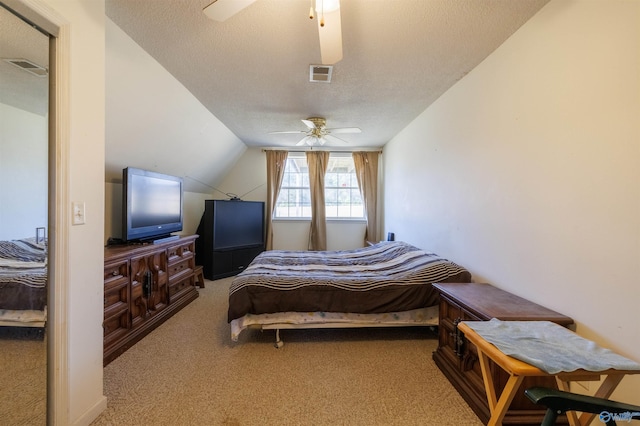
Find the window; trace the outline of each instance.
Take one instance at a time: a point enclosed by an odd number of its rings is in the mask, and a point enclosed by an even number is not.
[[[327,171],[325,177],[325,199],[326,217],[332,219],[356,218],[360,219],[364,218],[364,208],[356,177],[353,159],[350,153],[341,154],[332,152],[329,159]],[[311,207],[308,168],[305,153],[289,153],[279,196],[276,205],[275,218],[311,218]]]

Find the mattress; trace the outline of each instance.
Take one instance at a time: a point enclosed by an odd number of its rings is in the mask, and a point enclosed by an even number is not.
[[[44,311],[47,301],[47,253],[46,244],[38,244],[31,238],[7,241],[0,241],[0,309],[9,310],[33,310]]]
[[[438,305],[438,294],[430,284],[437,282],[469,282],[472,276],[466,269],[436,254],[427,252],[409,244],[399,241],[395,242],[382,242],[368,247],[339,251],[290,251],[274,250],[261,253],[242,273],[235,277],[230,287],[228,318],[229,322],[247,315],[271,314],[281,312],[325,312],[373,314],[408,311]]]

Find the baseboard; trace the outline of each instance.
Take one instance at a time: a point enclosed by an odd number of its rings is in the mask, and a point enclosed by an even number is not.
[[[103,395],[97,402],[97,403],[76,420],[72,424],[75,426],[89,426],[107,407],[107,397]]]

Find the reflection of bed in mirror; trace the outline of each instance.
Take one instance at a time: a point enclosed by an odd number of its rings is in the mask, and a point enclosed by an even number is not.
[[[16,240],[0,241],[0,326],[44,327],[46,320],[47,290],[47,247],[46,240],[38,241],[34,238],[26,238]]]
[[[368,247],[351,250],[318,252],[306,251],[282,251],[274,250],[261,253],[246,269],[235,278],[230,287],[228,320],[231,325],[231,338],[236,342],[241,331],[247,328],[276,329],[276,346],[282,346],[279,329],[302,328],[429,326],[438,324],[438,295],[431,284],[435,282],[469,282],[472,276],[466,269],[433,253],[429,253],[403,242],[382,242]]]

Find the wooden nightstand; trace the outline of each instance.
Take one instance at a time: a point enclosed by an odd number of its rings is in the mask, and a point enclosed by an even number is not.
[[[492,319],[527,321],[527,320],[550,321],[566,326],[573,324],[573,319],[522,298],[487,284],[473,283],[457,283],[443,284],[433,284],[440,294],[439,323],[439,348],[432,354],[436,364],[481,420],[486,423],[490,417],[490,412],[485,391],[482,373],[476,347],[465,339],[463,334],[457,329],[457,324],[462,320],[483,321]],[[524,389],[536,386],[558,388],[553,377],[533,377],[525,379],[505,416],[503,424],[540,425],[545,413],[544,408],[533,404],[524,394]],[[510,376],[494,364],[491,369],[497,390],[501,391]],[[564,416],[558,424],[567,423]]]

